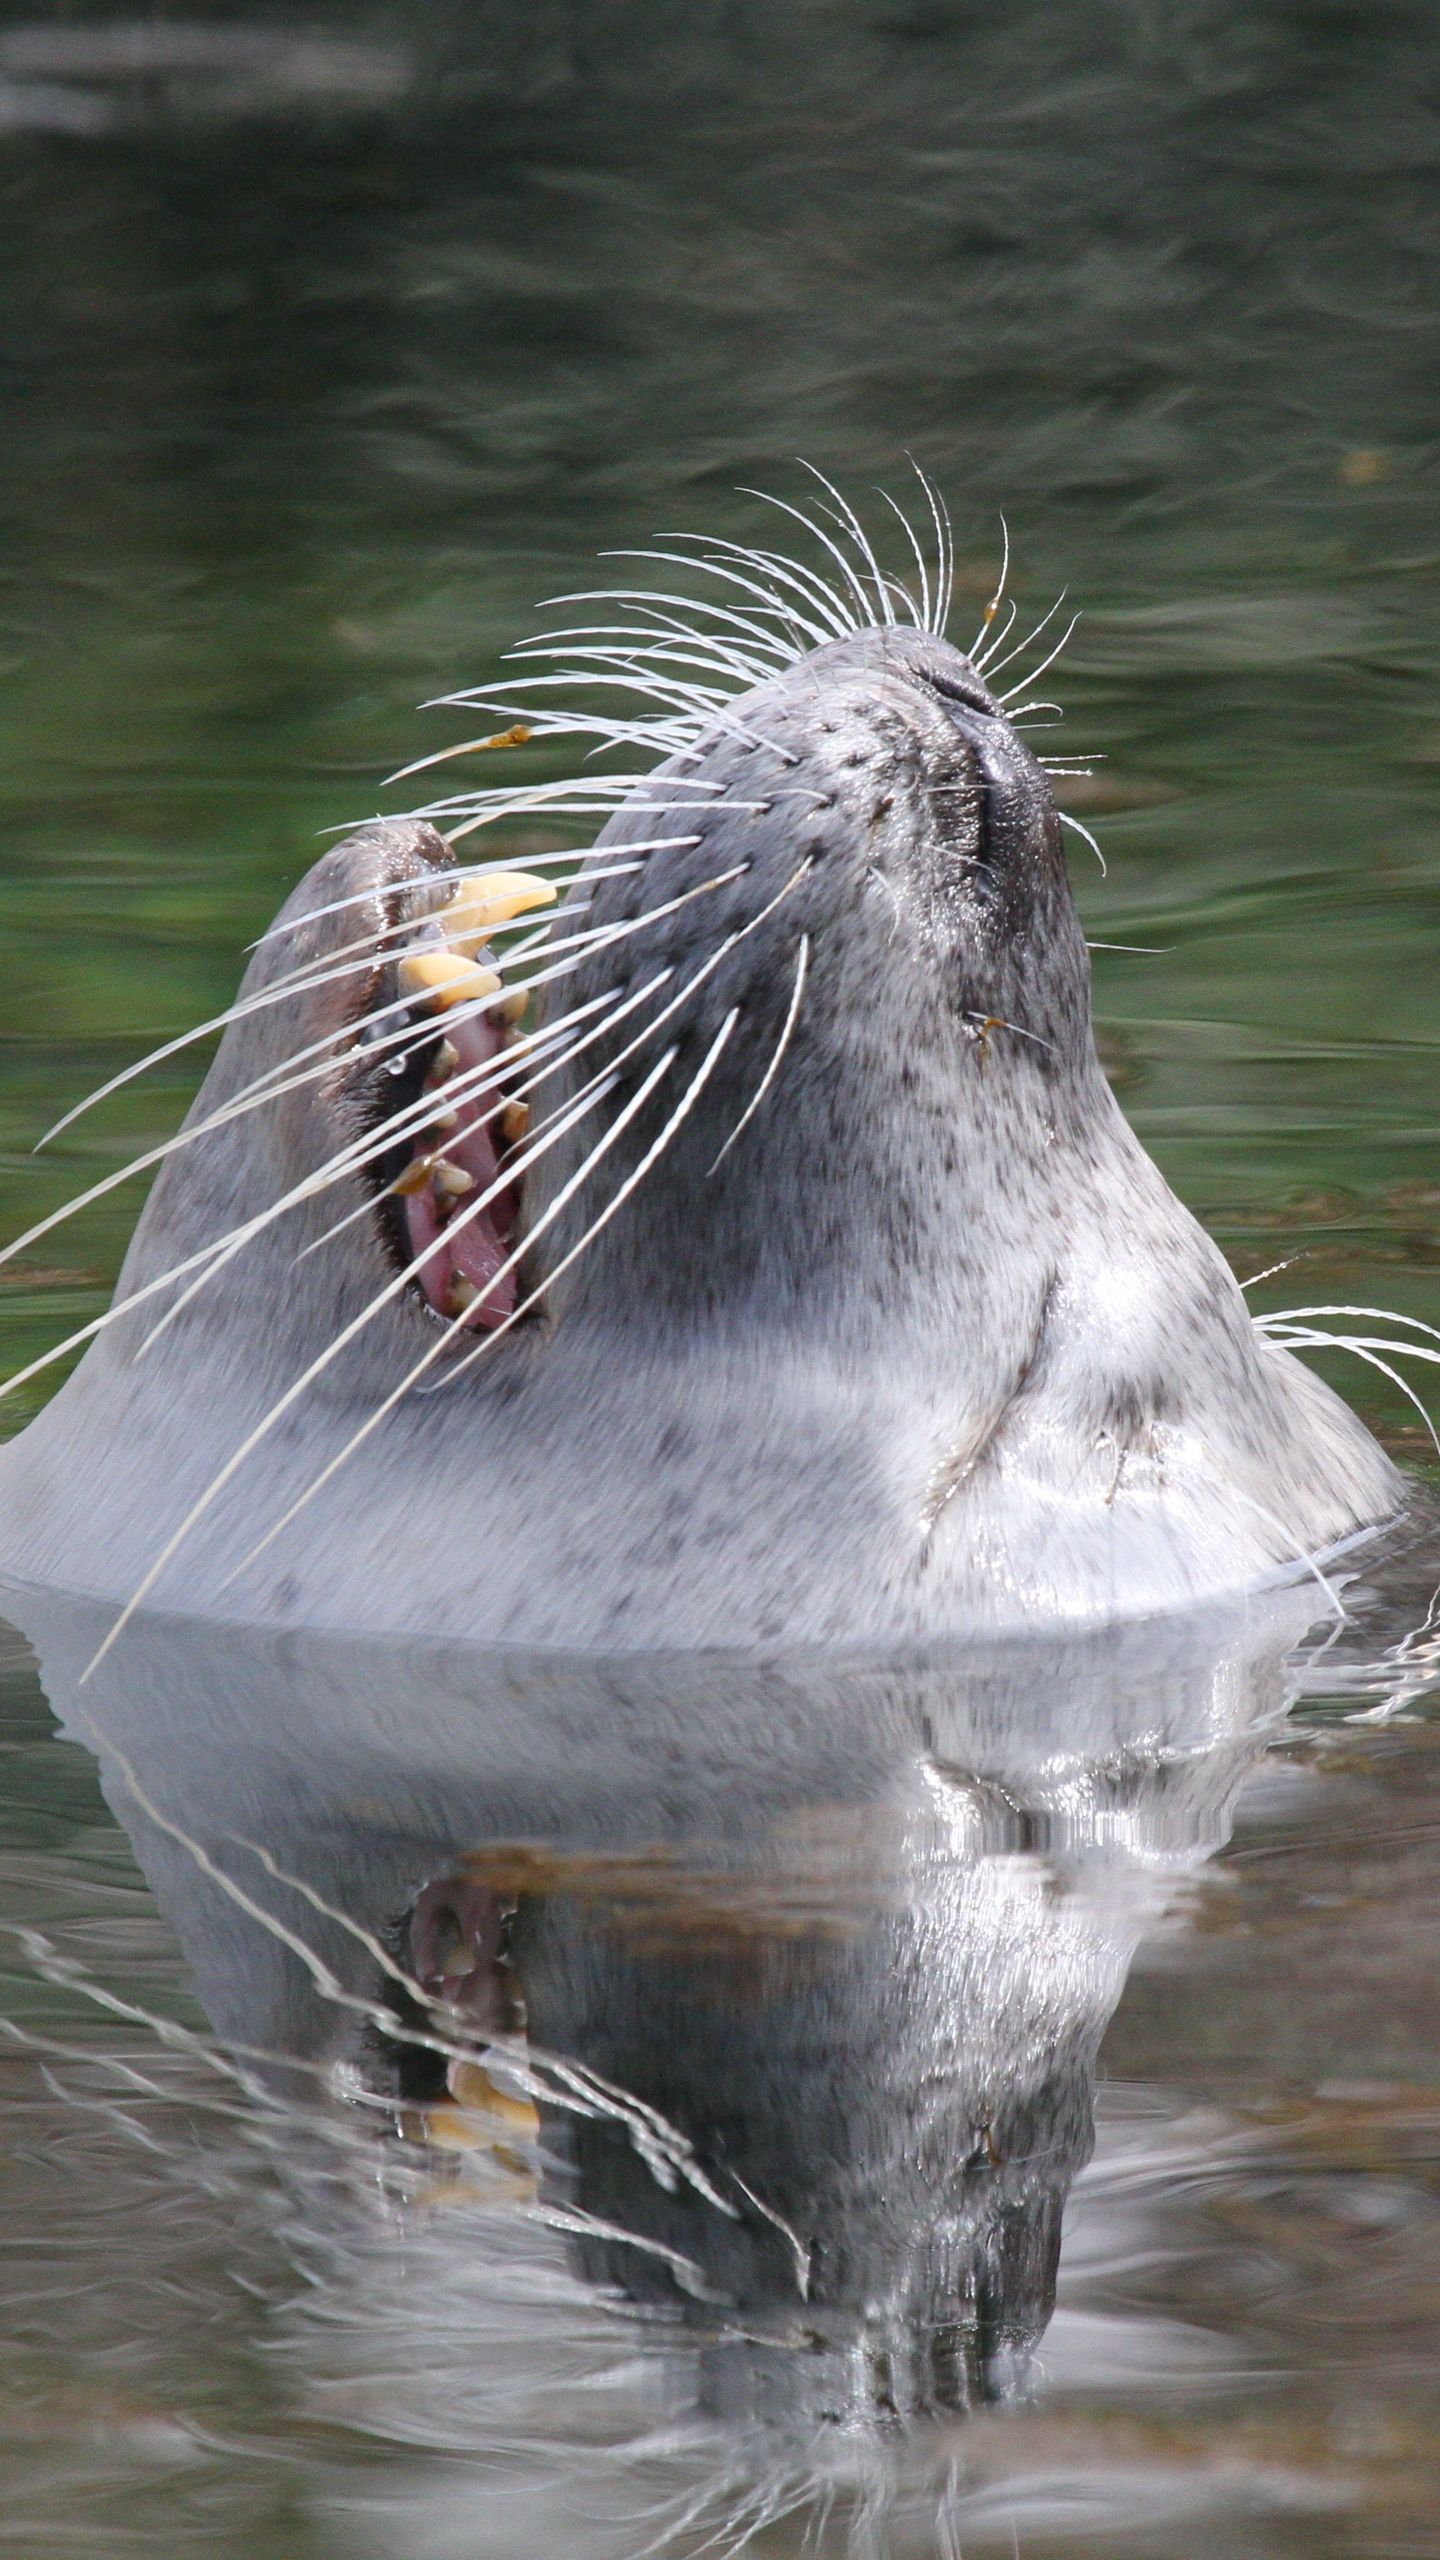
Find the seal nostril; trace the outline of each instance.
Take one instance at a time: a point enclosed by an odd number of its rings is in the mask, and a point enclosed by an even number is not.
[[[978,676],[956,677],[927,668],[924,672],[924,680],[931,690],[944,701],[957,704],[993,720],[997,716],[995,706]]]

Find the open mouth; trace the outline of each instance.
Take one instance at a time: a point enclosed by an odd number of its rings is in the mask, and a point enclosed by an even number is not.
[[[385,970],[384,998],[376,1013],[384,1024],[386,1056],[373,1073],[366,1117],[376,1135],[396,1124],[396,1144],[376,1154],[370,1168],[387,1249],[433,1315],[464,1329],[494,1331],[516,1313],[527,1104],[513,1093],[528,1047],[520,1031],[527,1004],[523,989],[505,990],[489,938],[524,913],[555,901],[555,885],[526,873],[493,872],[463,879],[448,904],[421,921]]]

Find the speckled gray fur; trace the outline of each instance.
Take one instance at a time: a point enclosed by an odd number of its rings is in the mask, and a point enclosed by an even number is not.
[[[253,1620],[609,1647],[867,1640],[1145,1613],[1293,1573],[1403,1505],[1403,1483],[1363,1427],[1322,1383],[1256,1334],[1231,1273],[1129,1131],[1096,1063],[1087,960],[1046,778],[965,659],[925,633],[878,629],[827,645],[737,703],[674,770],[717,786],[685,826],[700,842],[648,855],[639,874],[588,883],[590,923],[639,915],[742,863],[743,873],[590,959],[555,991],[568,1005],[672,963],[686,974],[775,900],[674,1021],[684,1046],[669,1079],[537,1249],[533,1286],[641,1158],[732,1007],[740,1014],[718,1067],[668,1154],[549,1294],[543,1321],[512,1334],[449,1389],[407,1397],[275,1544],[231,1582],[232,1568],[424,1349],[431,1320],[409,1296],[390,1304],[264,1442],[178,1549],[154,1596],[170,1608]],[[296,1252],[361,1196],[349,1183],[267,1230],[135,1365],[141,1316],[117,1323],[0,1464],[0,1570],[124,1601],[230,1453],[311,1357],[390,1275],[374,1221],[300,1263]],[[123,1276],[130,1288],[278,1195],[352,1131],[355,1064],[338,1056],[333,1079],[180,1152],[157,1181]],[[289,905],[292,918],[372,883],[376,929],[402,896],[421,914],[442,895],[447,849],[424,825],[370,826],[317,864]],[[374,998],[364,976],[231,1028],[197,1112]],[[360,930],[354,908],[261,948],[248,987]],[[810,947],[804,997],[775,1086],[717,1169],[710,1170],[776,1051],[804,934]],[[530,1175],[526,1214],[537,1220],[598,1132],[594,1115]],[[669,768],[599,838],[604,852],[655,836]],[[658,1042],[627,1066],[612,1113],[652,1064]]]

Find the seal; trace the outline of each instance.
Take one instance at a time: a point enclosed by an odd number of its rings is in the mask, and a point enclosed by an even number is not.
[[[314,866],[257,952],[198,1102],[164,1159],[108,1315],[79,1370],[3,1458],[1,1561],[12,1576],[232,1619],[606,1648],[887,1641],[1143,1614],[1310,1572],[1340,1543],[1402,1511],[1403,1480],[1346,1405],[1252,1320],[1235,1279],[1129,1130],[1095,1057],[1086,945],[1068,881],[1052,784],[1022,734],[1034,680],[998,694],[995,634],[966,654],[943,638],[950,569],[944,534],[917,599],[902,596],[851,515],[811,523],[836,571],[713,543],[689,560],[723,583],[708,608],[641,591],[615,621],[535,643],[548,668],[494,704],[513,726],[475,745],[523,746],[582,733],[641,765],[482,790],[358,831]],[[609,812],[558,900],[543,855],[522,872],[456,864],[458,837],[483,822]],[[578,672],[646,695],[643,719],[547,708]]]

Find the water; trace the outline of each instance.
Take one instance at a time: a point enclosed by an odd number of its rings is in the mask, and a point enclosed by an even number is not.
[[[903,1662],[586,1661],[251,1637],[149,1620],[76,1688],[102,1619],[59,1601],[18,1601],[62,1739],[18,1659],[7,1692],[7,1978],[6,2519],[16,2548],[457,2555],[765,2550],[1320,2555],[1433,2551],[1437,1893],[1435,1638],[1411,1643],[1413,1559],[1337,1642],[1304,1594],[1162,1630]]]
[[[165,1637],[80,1718],[75,1629],[36,1627],[42,1684],[17,1643],[6,1699],[5,2544],[21,2551],[445,2556],[767,2549],[1290,2555],[1428,2554],[1436,2541],[1435,1729],[1425,1646],[1377,1675],[1440,1579],[1418,1555],[1323,1656],[1324,1628],[1197,1634],[1191,1659],[790,1673],[781,1694],[674,1673],[594,1745],[623,1683]],[[923,459],[957,516],[963,618],[991,587],[1003,509],[1032,620],[1064,585],[1085,613],[1058,678],[1066,744],[1104,758],[1070,801],[1105,846],[1076,882],[1097,953],[1097,1016],[1126,1111],[1244,1275],[1305,1256],[1255,1301],[1365,1299],[1436,1318],[1437,773],[1433,17],[1421,8],[1046,5],[673,10],[157,11],[128,29],[84,9],[0,12],[3,885],[12,983],[0,1056],[0,1218],[10,1234],[171,1129],[200,1069],[185,1054],[32,1160],[45,1121],[142,1050],[213,1011],[324,827],[405,801],[385,773],[458,729],[419,700],[486,675],[541,595],[594,582],[594,554],[669,527],[775,538],[746,482],[796,496],[802,451],[858,493]],[[510,2080],[457,2105],[372,2020],[416,1895],[470,1859],[481,1998],[524,1998],[529,2046],[639,2088],[788,2221],[835,2235],[817,2347],[777,2228],[657,2184],[630,2139]],[[13,1369],[102,1306],[134,1212],[125,1192],[0,1275],[0,1358]],[[1425,1463],[1420,1420],[1381,1377],[1343,1383],[1406,1462]],[[200,1865],[191,1842],[338,1972],[328,1992]],[[274,1877],[238,1836],[379,1938],[384,1960]],[[517,1903],[507,1972],[484,1935]]]

